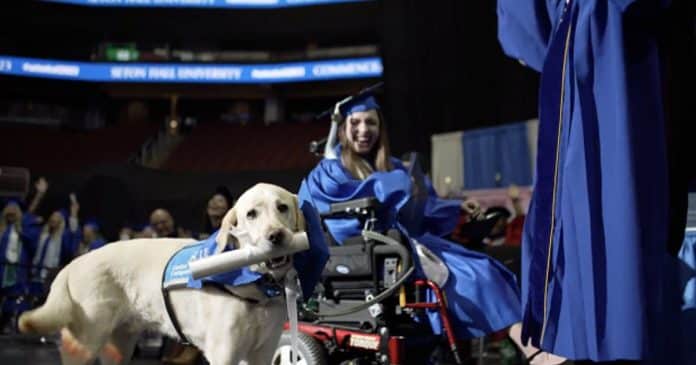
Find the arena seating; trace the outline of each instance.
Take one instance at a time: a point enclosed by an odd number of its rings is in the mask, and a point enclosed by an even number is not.
[[[98,164],[125,163],[140,147],[148,138],[155,135],[158,129],[158,125],[150,123],[142,123],[133,125],[107,127],[91,131],[74,131],[32,126],[0,126],[0,155],[4,165],[28,167],[32,170],[44,172],[64,172],[80,170]]]
[[[202,123],[192,131],[172,153],[163,168],[168,170],[193,172],[212,171],[222,171],[285,170],[304,169],[311,168],[318,159],[309,153],[308,148],[310,141],[322,138],[328,131],[328,123],[277,123],[266,126],[262,124],[234,125],[219,123]]]

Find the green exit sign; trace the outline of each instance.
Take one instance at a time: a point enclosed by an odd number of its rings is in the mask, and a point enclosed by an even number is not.
[[[120,62],[137,61],[139,58],[139,53],[134,45],[125,45],[127,46],[119,45],[110,45],[106,47],[106,61],[116,61]]]

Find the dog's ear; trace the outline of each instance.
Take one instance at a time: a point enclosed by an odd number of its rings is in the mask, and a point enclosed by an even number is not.
[[[306,224],[305,220],[304,215],[301,208],[300,207],[300,203],[298,198],[297,195],[294,195],[294,203],[295,207],[296,223],[295,232],[304,232],[306,229]]]
[[[229,242],[230,236],[230,229],[237,225],[237,218],[235,206],[228,210],[221,222],[221,226],[216,240],[217,244],[216,253],[222,252],[227,246]]]

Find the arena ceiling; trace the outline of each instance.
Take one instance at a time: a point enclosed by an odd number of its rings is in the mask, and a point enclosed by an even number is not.
[[[348,45],[378,43],[378,18],[380,2],[362,2],[268,10],[218,9],[93,8],[32,1],[20,1],[4,7],[0,15],[0,51],[30,56],[84,58],[86,49],[105,41],[115,42],[166,43],[189,47],[217,47],[222,49],[269,50],[302,49],[310,41],[322,46]]]

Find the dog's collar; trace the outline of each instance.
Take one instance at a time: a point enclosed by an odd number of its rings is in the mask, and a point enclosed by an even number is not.
[[[265,274],[256,284],[258,289],[265,294],[268,298],[276,297],[282,295],[284,290],[284,285],[277,280],[270,274]]]

